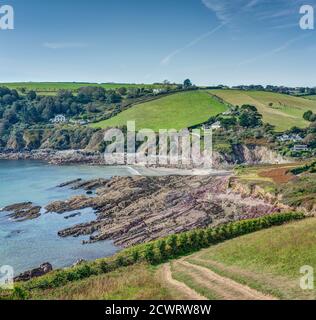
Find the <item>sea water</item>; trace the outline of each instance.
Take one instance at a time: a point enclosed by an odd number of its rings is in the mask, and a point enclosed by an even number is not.
[[[120,249],[115,247],[111,241],[103,241],[91,244],[82,245],[82,240],[87,239],[87,236],[62,238],[57,235],[58,231],[77,224],[90,221],[95,219],[95,214],[91,208],[76,210],[80,215],[67,219],[63,217],[74,212],[68,212],[64,214],[50,213],[44,213],[45,209],[38,219],[16,222],[9,218],[7,212],[0,212],[0,266],[9,265],[13,267],[16,275],[21,272],[38,266],[44,262],[50,262],[54,268],[66,267],[81,259],[90,260],[111,255]],[[56,187],[61,183],[79,178],[85,179],[100,178],[109,178],[113,176],[129,176],[133,173],[126,167],[104,167],[80,165],[55,166],[38,161],[28,161],[22,160],[12,161],[0,160],[0,208],[16,203],[30,201],[37,205],[44,206],[53,201],[66,199],[77,194],[84,194],[84,190],[72,190],[68,187],[60,188]]]

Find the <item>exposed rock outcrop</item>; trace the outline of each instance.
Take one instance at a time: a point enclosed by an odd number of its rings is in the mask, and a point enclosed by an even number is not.
[[[68,150],[61,151],[50,149],[41,149],[29,151],[17,151],[13,148],[10,150],[6,150],[0,151],[0,159],[31,159],[47,161],[53,164],[70,164],[77,163],[86,164],[105,165],[103,154],[94,149]],[[215,169],[222,168],[238,164],[276,164],[289,162],[276,152],[264,146],[246,145],[234,145],[232,154],[227,154],[219,153],[214,151],[213,154],[212,164]],[[187,164],[185,168],[191,168]]]
[[[81,212],[77,212],[72,214],[71,214],[64,217],[64,219],[68,220],[68,219],[76,217],[76,216],[80,216],[81,214]]]
[[[60,231],[59,236],[71,236],[90,235],[88,242],[93,242],[108,239],[114,240],[116,245],[126,247],[195,228],[218,224],[236,220],[264,215],[282,210],[283,206],[276,201],[272,202],[250,195],[241,195],[230,188],[230,177],[192,176],[181,177],[177,176],[169,176],[165,177],[116,177],[112,179],[103,187],[97,189],[95,197],[76,196],[66,201],[57,201],[47,206],[46,210],[60,213],[90,207],[94,208],[97,216],[95,221],[74,226]]]
[[[29,280],[33,278],[39,277],[44,275],[52,271],[53,269],[52,265],[50,263],[46,262],[38,267],[28,271],[22,273],[16,277],[14,278],[14,282],[28,281]]]
[[[11,205],[4,207],[1,211],[9,212],[8,216],[12,218],[17,221],[22,221],[30,219],[34,219],[40,216],[41,207],[39,206],[35,206],[30,202],[22,202],[24,203],[19,203]]]

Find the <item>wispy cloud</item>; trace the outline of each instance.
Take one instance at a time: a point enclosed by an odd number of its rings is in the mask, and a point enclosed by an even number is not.
[[[233,19],[235,15],[244,11],[250,11],[260,3],[263,1],[261,0],[206,0],[202,0],[202,3],[209,9],[214,12],[219,20],[224,23],[230,23]]]
[[[201,41],[212,35],[222,28],[226,23],[221,23],[221,24],[207,32],[199,36],[193,40],[188,43],[184,46],[175,50],[162,59],[160,63],[162,65],[167,65],[170,63],[171,59],[183,51],[189,48],[194,46]]]
[[[44,45],[43,46],[50,49],[60,49],[77,48],[82,48],[87,46],[88,45],[84,43],[68,42],[46,42],[42,44]]]
[[[245,5],[245,8],[250,9],[248,8],[252,8],[254,7],[262,1],[260,0],[253,0],[249,2]]]
[[[162,65],[168,65],[172,59],[183,51],[189,48],[194,46],[201,41],[209,37],[214,34],[218,31],[224,26],[230,23],[235,15],[239,12],[245,10],[250,10],[263,0],[233,0],[235,1],[227,0],[202,0],[202,2],[206,7],[214,12],[219,20],[220,20],[220,24],[206,33],[202,34],[190,42],[183,46],[173,51],[162,59],[160,63]]]
[[[287,41],[283,44],[271,50],[261,54],[248,59],[243,61],[238,64],[238,67],[253,63],[259,60],[263,59],[267,57],[273,56],[273,55],[286,50],[293,44],[301,40],[310,36],[312,34],[305,34],[298,37],[291,39]]]
[[[270,29],[275,30],[289,29],[290,28],[299,27],[299,23],[298,22],[294,23],[293,23],[278,25],[270,27]]]

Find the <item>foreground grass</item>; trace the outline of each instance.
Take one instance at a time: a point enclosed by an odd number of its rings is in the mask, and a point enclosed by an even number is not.
[[[126,125],[127,121],[135,120],[137,129],[149,128],[155,130],[172,128],[177,130],[190,127],[206,121],[211,117],[225,111],[228,108],[223,104],[214,99],[205,91],[190,91],[188,92],[178,93],[135,106],[123,112],[112,118],[92,125],[93,127],[102,128],[112,127]]]
[[[316,266],[316,218],[309,218],[249,234],[207,248],[178,260],[174,260],[171,264],[173,277],[177,280],[184,283],[193,290],[210,299],[224,299],[216,290],[216,285],[202,279],[201,275],[196,270],[181,266],[181,260],[205,267],[224,277],[248,286],[260,292],[282,299],[316,299],[315,290],[302,290],[299,285],[300,275],[299,268],[304,265]],[[160,266],[153,267],[143,263],[118,269],[107,274],[94,276],[86,279],[70,283],[58,288],[42,290],[37,289],[30,292],[29,299],[56,299],[60,300],[75,299],[104,299],[108,300],[135,299],[182,299],[181,294],[164,282],[159,274]],[[222,286],[220,291],[225,297],[225,287]],[[226,291],[230,295],[231,291]]]
[[[81,281],[90,281],[85,279],[95,277],[103,277],[104,274],[110,274],[117,271],[123,266],[133,266],[137,265],[141,262],[146,262],[152,265],[158,265],[171,259],[175,259],[197,251],[223,241],[277,225],[281,225],[291,221],[303,219],[304,215],[298,212],[288,212],[286,213],[274,214],[259,218],[233,222],[212,228],[200,229],[196,229],[191,231],[169,236],[163,239],[153,241],[146,244],[137,245],[129,249],[124,250],[115,256],[84,263],[78,266],[66,269],[56,270],[44,276],[16,285],[13,291],[0,291],[0,299],[26,299],[35,292],[54,290],[67,286],[73,286],[69,283],[78,283]]]
[[[37,290],[32,292],[30,299],[69,300],[152,300],[150,299],[166,300],[170,299],[172,300],[177,298],[177,294],[166,287],[164,285],[160,280],[155,269],[145,264],[138,264],[133,266],[122,268],[110,273],[98,276],[94,276],[90,278],[72,283],[66,285],[60,288],[44,290]]]
[[[275,125],[277,130],[282,131],[289,129],[294,126],[302,127],[306,127],[310,124],[303,119],[303,115],[305,111],[310,110],[316,112],[316,101],[308,99],[281,94],[259,91],[222,90],[210,90],[210,93],[216,95],[232,105],[239,105],[248,104],[255,105],[263,116],[263,120],[268,123]]]
[[[263,292],[269,293],[284,299],[316,299],[315,291],[303,290],[299,287],[300,273],[300,268],[305,265],[316,266],[316,218],[310,218],[301,221],[267,229],[251,234],[239,237],[211,247],[189,257],[189,262],[201,265],[210,269],[224,276],[230,277],[234,280],[247,285]]]

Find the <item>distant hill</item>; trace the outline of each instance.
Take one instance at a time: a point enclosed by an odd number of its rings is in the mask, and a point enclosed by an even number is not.
[[[209,92],[221,98],[225,101],[233,105],[237,105],[250,104],[255,105],[263,116],[263,120],[268,123],[275,125],[277,130],[283,131],[289,129],[294,126],[301,127],[306,127],[309,123],[302,118],[305,111],[310,110],[316,113],[316,101],[282,94],[259,91],[224,90],[210,90]]]
[[[140,104],[122,112],[116,116],[107,120],[94,124],[93,127],[100,128],[105,128],[113,126],[117,126],[126,125],[127,120],[135,120],[137,128],[149,128],[154,130],[174,128],[178,130],[183,128],[187,128],[194,125],[207,121],[210,117],[223,112],[227,109],[226,105],[221,103],[215,99],[206,91],[189,91],[187,92],[177,93],[148,102]]]
[[[62,89],[74,91],[82,87],[89,86],[98,86],[102,87],[106,89],[116,89],[121,87],[132,88],[144,87],[147,88],[161,88],[163,85],[155,84],[137,84],[115,83],[99,83],[77,82],[18,82],[14,83],[0,83],[0,87],[3,86],[13,89],[21,90],[23,88],[27,90],[33,90],[40,94],[53,94]]]

